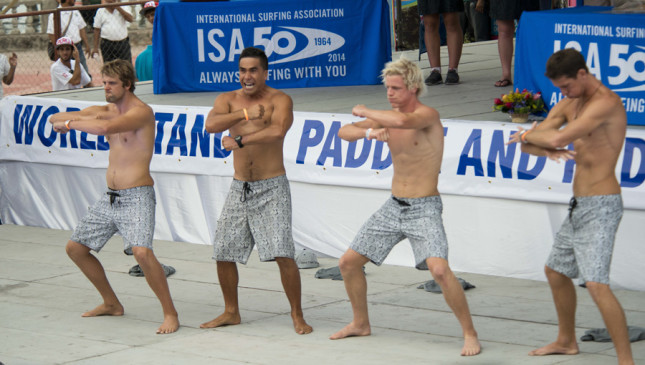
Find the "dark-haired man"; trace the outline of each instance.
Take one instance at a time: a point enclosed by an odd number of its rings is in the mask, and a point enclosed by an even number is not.
[[[236,262],[246,263],[255,244],[261,261],[276,261],[279,267],[283,286],[291,307],[291,315],[295,331],[299,334],[312,333],[312,328],[304,320],[301,304],[301,285],[299,271],[294,259],[295,251],[291,226],[291,195],[283,160],[283,144],[285,136],[293,121],[293,103],[288,95],[267,85],[268,61],[264,51],[251,47],[242,50],[239,60],[239,77],[242,89],[220,94],[215,100],[213,109],[209,112],[206,122],[206,130],[212,134],[228,130],[231,134],[222,138],[222,146],[227,150],[233,150],[234,178],[226,202],[218,222],[214,240],[214,258],[217,262],[218,276],[225,303],[224,313],[212,320],[202,324],[202,329],[239,324],[241,319],[239,310],[237,288],[239,279]]]
[[[173,303],[164,271],[153,252],[152,247],[155,219],[155,194],[149,168],[153,152],[155,132],[155,121],[153,109],[134,95],[135,75],[131,62],[116,60],[105,64],[102,68],[103,81],[107,105],[89,107],[80,111],[58,113],[49,118],[56,132],[65,133],[73,129],[97,135],[105,135],[110,144],[109,162],[106,174],[107,191],[81,221],[66,246],[66,252],[101,294],[104,302],[81,316],[88,317],[105,315],[120,316],[124,314],[124,309],[109,283],[102,265],[90,251],[99,252],[109,239],[118,231],[124,239],[124,253],[134,256],[144,273],[148,284],[161,302],[164,319],[156,333],[163,334],[175,332],[179,326],[178,316]]]
[[[76,46],[70,38],[66,37],[61,37],[56,42],[56,51],[58,55],[58,59],[54,62],[50,68],[50,72],[52,83],[52,91],[76,89],[90,85],[91,79],[89,75],[81,63],[76,61],[79,59],[79,52]]]
[[[554,160],[575,158],[576,166],[573,182],[573,197],[570,202],[569,213],[557,235],[545,268],[546,275],[553,294],[558,317],[559,329],[556,341],[541,348],[531,351],[529,355],[575,354],[579,352],[575,332],[576,291],[571,278],[582,277],[591,296],[598,307],[615,346],[619,364],[634,364],[631,349],[624,312],[609,286],[609,272],[615,235],[623,212],[621,189],[614,171],[626,136],[626,113],[620,97],[604,85],[589,72],[584,57],[575,49],[565,49],[554,53],[549,59],[546,66],[546,75],[565,97],[553,107],[544,121],[528,130],[521,129],[512,135],[509,143],[522,143],[522,151],[530,154],[546,156]],[[574,152],[564,149],[571,143],[574,147]]]

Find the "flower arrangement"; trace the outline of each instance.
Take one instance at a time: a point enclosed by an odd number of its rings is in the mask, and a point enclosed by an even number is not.
[[[521,93],[518,88],[514,91],[495,99],[494,102],[493,110],[511,114],[525,114],[538,113],[546,110],[540,91],[534,94],[524,89]]]

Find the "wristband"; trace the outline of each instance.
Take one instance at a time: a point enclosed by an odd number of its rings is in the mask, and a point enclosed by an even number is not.
[[[529,143],[526,140],[526,136],[532,131],[530,130],[525,130],[520,136],[520,141],[523,143]]]
[[[64,124],[67,129],[71,129],[69,125],[71,121],[72,120],[68,120],[64,122]]]
[[[246,120],[248,121],[249,119],[248,113],[246,108],[243,108],[243,112]]]
[[[369,139],[369,135],[372,130],[372,128],[368,128],[366,131],[365,136],[366,139]]]

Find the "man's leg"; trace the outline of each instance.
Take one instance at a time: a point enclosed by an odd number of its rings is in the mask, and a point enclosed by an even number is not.
[[[228,325],[236,325],[242,322],[239,310],[237,287],[238,288],[239,277],[236,264],[235,262],[217,261],[217,268],[218,278],[224,299],[225,305],[224,313],[212,320],[204,323],[199,326],[202,328],[213,328]]]
[[[134,246],[132,250],[134,257],[141,268],[148,284],[160,301],[164,315],[164,321],[157,331],[158,334],[165,334],[175,332],[179,327],[178,315],[173,303],[170,293],[166,276],[161,265],[154,254],[152,250],[146,247],[140,247]]]
[[[458,69],[463,46],[463,32],[460,24],[459,13],[454,12],[452,13],[444,13],[443,16],[446,29],[446,36],[449,58],[449,69]]]
[[[293,259],[284,257],[277,257],[276,261],[279,266],[282,284],[291,307],[291,314],[295,331],[299,334],[307,334],[313,331],[312,327],[308,325],[304,319],[301,303],[301,281],[298,267],[296,263]]]
[[[566,354],[570,355],[577,354],[579,351],[575,335],[576,294],[574,284],[570,278],[550,268],[545,266],[545,271],[552,293],[556,309],[558,320],[558,335],[556,341],[541,348],[528,352],[532,356],[537,356],[553,354]]]
[[[70,258],[79,268],[91,282],[99,292],[103,299],[103,303],[92,310],[82,314],[83,317],[88,317],[106,315],[120,316],[124,314],[124,310],[115,293],[111,287],[106,276],[104,269],[96,257],[91,253],[89,248],[77,242],[70,240],[66,246],[66,252]]]
[[[626,319],[623,309],[611,290],[609,285],[587,281],[586,285],[589,292],[599,309],[614,344],[619,364],[634,364],[628,332]]]
[[[363,269],[363,266],[370,260],[352,249],[348,249],[344,255],[339,259],[339,266],[352,307],[353,313],[353,321],[336,333],[329,337],[333,340],[352,336],[366,336],[371,334],[371,329],[369,321],[367,302],[367,283]]]
[[[445,259],[432,257],[425,260],[434,279],[441,288],[446,302],[450,307],[460,323],[464,337],[464,345],[461,352],[461,356],[470,356],[479,354],[481,351],[481,346],[478,340],[477,332],[475,331],[472,319],[463,289],[461,285],[449,267],[448,263]]]

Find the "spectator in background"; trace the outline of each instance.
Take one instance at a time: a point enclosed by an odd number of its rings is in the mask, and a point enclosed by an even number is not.
[[[489,16],[489,5],[488,0],[464,0],[466,19],[473,31],[474,39],[475,42],[491,40],[490,39],[491,20]]]
[[[147,48],[138,55],[135,61],[135,67],[137,79],[140,81],[147,81],[153,79],[153,62],[152,45],[148,45]],[[140,12],[141,16],[147,19],[150,24],[154,24],[154,16],[157,4],[153,1],[147,1],[144,5]]]
[[[2,83],[9,85],[13,82],[16,66],[17,68],[18,58],[15,53],[12,53],[12,56],[8,58],[3,54],[0,54],[0,77],[2,80],[0,83],[0,99],[4,98],[3,97],[3,87]]]
[[[88,69],[83,47],[84,43],[87,47],[87,52],[89,55],[90,49],[90,45],[87,39],[85,28],[87,25],[79,11],[75,10],[71,11],[62,11],[60,18],[61,33],[60,37],[67,37],[71,39],[78,50],[78,58],[86,71]],[[56,44],[54,28],[53,14],[50,14],[48,19],[47,32],[52,43],[52,44]],[[73,7],[75,3],[75,0],[55,0],[60,3],[60,7]]]
[[[134,19],[132,15],[117,5],[113,5],[98,9],[94,18],[94,46],[92,51],[92,55],[97,54],[99,49],[99,44],[104,63],[117,59],[121,59],[132,63],[131,47],[130,46],[127,27]],[[104,0],[104,4],[116,4],[117,0]]]
[[[539,0],[493,0],[490,5],[490,17],[496,19],[498,31],[498,49],[502,70],[502,76],[495,84],[496,87],[506,87],[513,84],[511,73],[511,65],[514,51],[513,40],[515,33],[515,20],[520,18],[522,11],[528,11],[539,10]]]
[[[425,30],[424,39],[428,55],[431,71],[430,75],[424,80],[427,85],[435,85],[443,83],[441,71],[439,27],[440,21],[440,13],[443,17],[447,35],[447,43],[449,59],[449,67],[445,81],[446,85],[459,84],[458,68],[463,46],[463,32],[461,28],[459,13],[464,11],[464,5],[463,0],[418,0],[419,11],[422,16]]]
[[[59,58],[51,65],[52,91],[78,89],[90,84],[91,80],[87,72],[82,65],[78,65],[75,59],[79,58],[79,51],[70,38],[66,37],[61,37],[56,42],[56,51]]]

